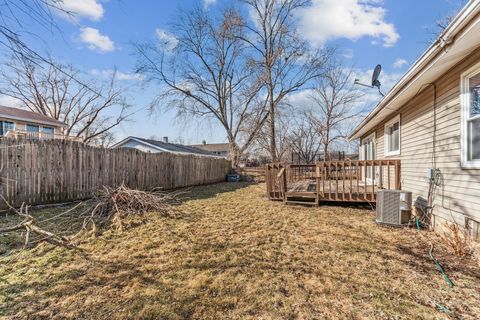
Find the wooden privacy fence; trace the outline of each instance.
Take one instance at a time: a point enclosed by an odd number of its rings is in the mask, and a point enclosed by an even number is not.
[[[155,188],[168,189],[225,181],[225,176],[231,169],[231,162],[222,158],[164,153],[145,153],[135,149],[108,149],[92,147],[76,142],[60,140],[30,141],[17,142],[13,140],[4,139],[0,141],[0,193],[11,205],[18,206],[24,202],[31,205],[63,202],[89,198],[100,188],[104,186],[117,186],[122,183],[131,188],[143,190],[150,190]],[[1,200],[0,209],[6,209],[6,204]]]

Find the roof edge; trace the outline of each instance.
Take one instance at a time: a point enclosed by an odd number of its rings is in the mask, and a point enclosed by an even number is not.
[[[387,94],[367,116],[355,128],[347,139],[352,140],[360,138],[359,131],[366,125],[398,95],[407,84],[415,80],[416,76],[436,58],[438,54],[442,52],[447,45],[451,44],[456,35],[480,12],[480,0],[473,0],[463,7],[462,9],[455,17],[449,25],[440,35],[437,39],[414,63]]]
[[[122,144],[130,140],[134,140],[138,142],[149,146],[160,151],[174,154],[185,155],[201,156],[218,158],[222,158],[212,153],[211,155],[209,154],[205,154],[189,152],[181,152],[169,150],[162,148],[159,146],[150,143],[141,138],[133,136],[129,136],[111,146],[112,149],[117,148]]]

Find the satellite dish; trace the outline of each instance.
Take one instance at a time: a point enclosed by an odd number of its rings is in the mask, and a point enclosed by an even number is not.
[[[372,77],[372,87],[378,87],[376,88],[380,89],[381,84],[378,78],[381,72],[382,68],[380,64],[378,64],[375,68]]]
[[[381,83],[378,79],[382,69],[380,64],[378,64],[375,68],[373,72],[371,85],[366,85],[368,84],[361,83],[359,79],[355,79],[354,82],[355,85],[360,85],[365,87],[372,88],[376,87],[377,88],[380,95],[384,96],[380,89],[381,85]]]

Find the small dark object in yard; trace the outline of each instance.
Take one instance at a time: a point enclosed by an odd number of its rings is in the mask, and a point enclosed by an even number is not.
[[[230,182],[240,182],[241,178],[239,174],[228,174],[227,177],[227,181]]]

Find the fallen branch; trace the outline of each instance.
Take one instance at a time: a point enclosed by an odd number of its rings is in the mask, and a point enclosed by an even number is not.
[[[43,241],[56,245],[65,247],[70,249],[75,248],[79,249],[70,242],[67,238],[55,235],[54,233],[45,230],[39,227],[36,222],[33,216],[28,213],[28,207],[23,202],[19,210],[13,207],[4,199],[3,199],[9,208],[16,214],[24,219],[22,222],[16,225],[2,229],[0,229],[0,233],[11,232],[21,230],[25,230],[25,234],[24,249],[28,246],[30,238],[30,234],[33,233],[43,237]]]
[[[79,219],[83,221],[82,225],[77,228],[80,230],[71,230],[74,232],[68,238],[46,230],[42,228],[32,215],[28,213],[29,207],[23,204],[18,210],[11,205],[3,198],[8,207],[18,216],[23,220],[21,222],[12,226],[0,229],[0,233],[13,232],[24,232],[24,249],[29,245],[31,233],[39,236],[40,240],[54,245],[78,249],[78,247],[72,244],[72,241],[85,232],[96,234],[97,225],[105,223],[114,227],[118,230],[122,230],[124,225],[124,219],[131,216],[140,216],[148,212],[154,212],[166,216],[174,216],[179,212],[171,205],[178,202],[177,198],[182,192],[165,192],[157,191],[147,192],[128,188],[123,184],[115,188],[107,187],[103,187],[94,198],[85,202],[81,202],[69,209],[41,221],[41,225],[48,221],[54,221],[61,217],[65,217],[67,223],[71,224],[75,220]],[[72,215],[70,214],[81,205],[86,205],[82,212]]]

